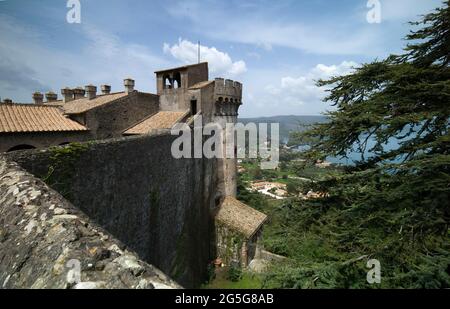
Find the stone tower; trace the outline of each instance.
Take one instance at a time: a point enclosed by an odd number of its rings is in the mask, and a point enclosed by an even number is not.
[[[190,111],[192,119],[201,115],[204,126],[208,123],[217,123],[225,130],[227,123],[236,125],[238,114],[238,110],[241,104],[242,94],[242,84],[228,79],[218,78],[208,81],[208,63],[200,63],[198,64],[190,65],[158,71],[156,71],[157,93],[160,97],[160,110],[165,111]],[[236,197],[237,177],[237,166],[236,149],[231,149],[232,157],[226,155],[227,146],[226,131],[224,130],[222,134],[224,157],[218,159],[217,176],[217,189],[216,196],[222,198],[227,196]]]
[[[190,88],[201,82],[208,81],[208,62],[192,65],[188,65],[180,67],[168,69],[160,71],[156,71],[157,94],[160,96],[160,109],[164,111],[179,111],[188,110],[192,107],[190,106],[191,98],[191,92]]]
[[[214,110],[213,121],[221,125],[221,127],[225,129],[227,123],[232,124],[236,124],[237,122],[239,108],[242,103],[242,84],[236,81],[220,78],[215,78],[214,103]],[[236,197],[237,181],[237,157],[236,159],[237,150],[236,145],[231,151],[235,154],[231,158],[226,154],[227,148],[227,133],[224,129],[222,133],[223,137],[223,150],[225,154],[223,159],[218,159],[218,189],[220,194],[225,197],[227,196]],[[233,136],[228,136],[228,140],[231,138],[235,139],[233,131]]]

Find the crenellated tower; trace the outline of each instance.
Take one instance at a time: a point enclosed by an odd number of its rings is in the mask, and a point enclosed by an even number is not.
[[[213,121],[221,125],[225,129],[227,123],[236,125],[237,121],[239,108],[242,104],[242,84],[236,81],[220,78],[216,78],[214,88],[214,110]],[[226,156],[227,133],[223,130],[223,144],[224,158],[218,160],[218,193],[225,197],[228,196],[236,197],[237,181],[237,157],[236,159],[237,150],[236,145],[233,150],[234,157],[230,158]],[[234,132],[232,136],[228,136],[228,142],[230,138],[234,138]]]
[[[198,116],[202,115],[203,125],[213,122],[219,124],[224,130],[227,124],[236,124],[237,122],[239,108],[242,103],[242,83],[228,79],[220,78],[208,81],[208,63],[199,63],[155,72],[157,84],[157,93],[160,97],[159,106],[160,110],[165,111],[190,111],[190,120]],[[218,158],[218,163],[217,180],[218,184],[217,197],[223,198],[227,196],[236,197],[237,175],[237,168],[236,147],[230,152],[234,153],[234,157],[226,157],[227,143],[226,132],[225,129],[222,134],[224,158]]]

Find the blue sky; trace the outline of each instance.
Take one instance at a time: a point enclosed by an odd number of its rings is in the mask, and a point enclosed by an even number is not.
[[[239,113],[244,117],[279,115],[317,115],[331,107],[322,101],[323,91],[315,86],[314,80],[350,72],[353,66],[400,51],[404,43],[403,38],[410,28],[407,22],[441,5],[441,0],[379,0],[381,11],[381,23],[368,23],[366,16],[371,9],[367,7],[368,0],[281,0],[277,1],[255,0],[208,1],[81,0],[81,24],[68,24],[66,18],[68,9],[66,0],[0,0],[0,98],[11,98],[17,102],[30,102],[32,92],[53,90],[59,94],[61,88],[88,85],[112,84],[113,91],[121,91],[123,78],[130,77],[136,79],[136,89],[155,93],[154,70],[195,62],[197,41],[201,42],[202,59],[209,62],[211,78],[224,76],[244,83],[244,104]]]

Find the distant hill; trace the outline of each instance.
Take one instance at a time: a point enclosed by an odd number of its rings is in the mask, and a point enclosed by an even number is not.
[[[289,115],[287,116],[274,116],[268,117],[246,118],[239,118],[238,121],[246,124],[252,122],[257,124],[262,123],[279,123],[280,129],[280,141],[287,142],[289,138],[289,133],[295,131],[304,131],[305,129],[304,125],[310,125],[316,123],[321,123],[327,121],[327,117],[323,116],[301,116]]]

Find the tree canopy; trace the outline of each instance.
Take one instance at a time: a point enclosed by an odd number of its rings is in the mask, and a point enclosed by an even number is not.
[[[346,167],[345,172],[312,184],[316,190],[328,192],[328,196],[320,200],[310,201],[291,201],[279,210],[278,216],[286,218],[286,224],[272,232],[268,248],[290,256],[293,261],[280,270],[273,270],[267,278],[268,285],[282,287],[376,287],[365,282],[365,262],[370,258],[379,259],[382,269],[382,287],[430,288],[450,286],[450,138],[449,134],[450,116],[450,1],[446,0],[441,7],[411,25],[413,29],[406,37],[407,43],[403,53],[356,67],[351,74],[318,81],[318,86],[327,88],[328,94],[325,100],[334,106],[334,110],[327,113],[330,122],[315,125],[312,129],[297,136],[313,145],[306,155],[312,162],[331,156],[346,157],[351,150],[361,152],[361,158],[354,165]],[[282,247],[283,241],[289,245]]]

